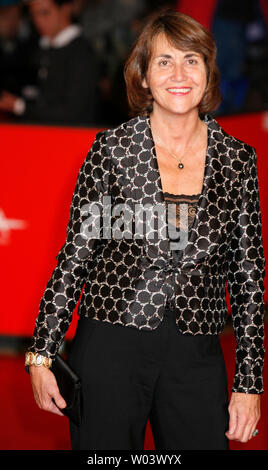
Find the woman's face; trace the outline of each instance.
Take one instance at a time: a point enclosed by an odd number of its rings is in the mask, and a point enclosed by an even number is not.
[[[162,32],[155,38],[151,57],[146,76],[142,84],[144,88],[149,88],[154,99],[153,106],[154,113],[163,111],[175,114],[186,114],[197,108],[204,94],[207,85],[206,66],[202,54],[192,51],[183,51],[176,48],[171,45]]]

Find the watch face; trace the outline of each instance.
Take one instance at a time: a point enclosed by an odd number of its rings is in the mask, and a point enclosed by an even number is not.
[[[41,355],[37,355],[36,359],[36,363],[37,365],[41,365],[43,361],[43,359]]]

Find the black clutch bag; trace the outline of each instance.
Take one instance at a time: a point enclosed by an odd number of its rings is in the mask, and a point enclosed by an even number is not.
[[[55,358],[52,362],[52,366],[50,369],[55,376],[60,393],[64,399],[67,405],[67,407],[59,410],[78,426],[81,424],[81,383],[80,379],[67,363],[61,356],[60,354],[57,354]]]

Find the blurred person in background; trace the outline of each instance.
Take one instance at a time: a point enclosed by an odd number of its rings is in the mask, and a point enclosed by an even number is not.
[[[249,25],[258,17],[259,11],[259,1],[253,0],[218,0],[217,6],[213,20],[211,29],[218,51],[217,63],[220,69],[221,77],[220,89],[223,97],[223,102],[218,111],[219,114],[225,114],[242,111],[250,85],[249,75],[246,67],[248,50],[248,40],[247,33]]]
[[[246,74],[249,80],[249,84],[248,91],[245,98],[243,106],[243,111],[260,111],[268,109],[268,0],[261,0],[256,2],[255,7],[255,15],[247,25],[246,28],[247,50],[246,63]]]
[[[28,25],[25,19],[23,6],[21,0],[0,0],[0,92],[7,89],[10,93],[19,94],[24,85],[29,82],[34,81],[34,68],[31,67],[30,60],[32,52],[37,36]]]
[[[128,118],[128,109],[125,86],[123,75],[123,66],[130,49],[140,30],[140,21],[148,10],[147,4],[146,0],[79,0],[74,3],[77,21],[82,25],[86,38],[99,59],[100,65],[100,78],[98,86],[100,99],[100,105],[98,108],[97,122],[102,123],[116,124]]]
[[[28,4],[30,13],[33,23],[40,35],[39,48],[39,61],[37,94],[30,99],[24,96],[18,96],[4,90],[0,98],[0,110],[16,115],[23,121],[80,124],[94,123],[96,114],[96,88],[98,77],[98,63],[95,56],[83,34],[81,26],[72,23],[72,10],[73,6],[71,0],[28,0]]]

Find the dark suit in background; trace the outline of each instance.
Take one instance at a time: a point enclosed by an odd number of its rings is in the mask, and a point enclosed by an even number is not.
[[[38,93],[37,97],[34,99],[25,98],[25,103],[26,107],[20,118],[24,121],[71,124],[94,124],[96,116],[96,95],[98,75],[98,65],[97,60],[88,43],[76,25],[72,25],[68,27],[68,31],[74,31],[76,27],[77,34],[69,40],[60,33],[64,40],[57,42],[51,46],[43,41],[39,50],[39,58],[38,81],[37,85]]]

